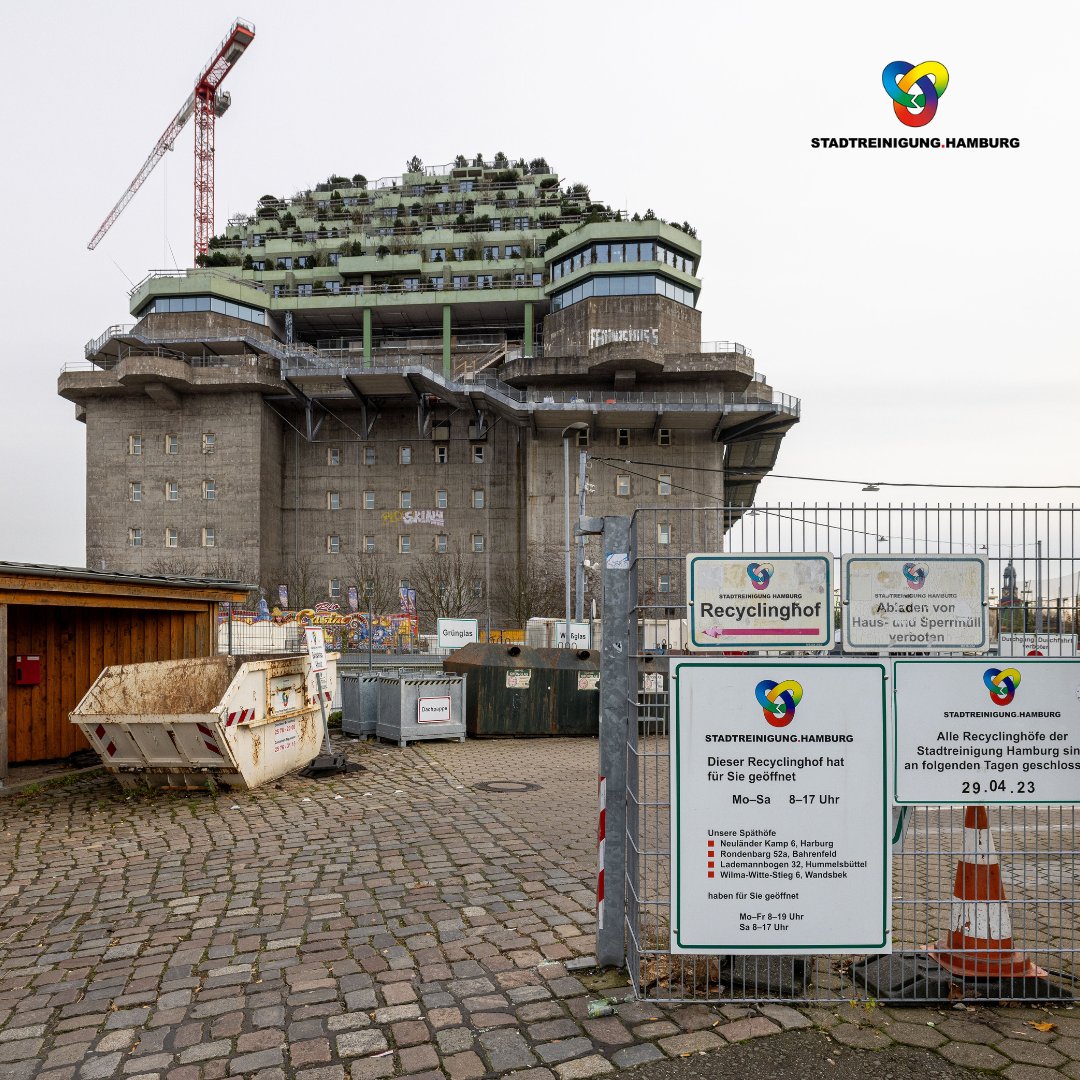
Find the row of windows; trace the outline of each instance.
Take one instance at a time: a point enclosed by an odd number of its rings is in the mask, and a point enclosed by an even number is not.
[[[341,579],[329,578],[328,583],[328,595],[330,599],[340,599],[342,595]],[[375,582],[361,582],[358,591],[357,600],[363,602],[364,598],[377,591]],[[475,580],[472,584],[472,593],[475,598],[482,598],[484,594],[484,582]],[[445,602],[450,596],[450,587],[444,586],[438,590]],[[409,579],[399,579],[399,588],[403,590],[410,590],[411,586]]]
[[[615,479],[614,490],[615,495],[621,497],[630,497],[633,493],[632,477],[628,474],[618,474]],[[670,474],[659,474],[656,481],[656,494],[662,496],[668,496],[672,494],[672,483]]]
[[[417,550],[414,546],[412,536],[408,534],[400,534],[397,539],[397,550],[399,554],[409,554]],[[482,534],[470,534],[470,551],[479,554],[487,551],[486,537]],[[341,536],[333,534],[326,536],[326,550],[328,554],[340,554],[342,550]],[[447,553],[449,538],[447,534],[438,534],[432,538],[432,546],[435,552],[441,554]],[[376,539],[374,535],[363,535],[361,548],[364,553],[374,553],[376,549]]]
[[[215,312],[244,320],[259,325],[266,325],[266,315],[264,311],[246,305],[224,300],[216,297],[200,296],[196,297],[159,297],[152,300],[139,312],[139,318],[148,314],[203,312]]]
[[[133,527],[128,529],[128,546],[138,548],[144,546],[144,530],[140,527]],[[211,548],[216,546],[216,529],[212,527],[203,527],[200,532],[200,543],[202,547]],[[164,546],[168,548],[176,548],[180,546],[180,534],[178,528],[169,527],[164,530]]]
[[[656,432],[656,442],[658,446],[667,447],[672,446],[672,436],[671,429],[665,428],[658,428]],[[630,446],[631,428],[616,428],[615,442],[618,447],[626,447]],[[576,445],[580,448],[588,448],[592,441],[591,430],[586,428],[575,432]]]
[[[405,466],[413,464],[413,447],[401,445],[398,449],[398,464]],[[343,462],[341,447],[327,447],[327,465],[332,466],[340,466]],[[485,460],[485,445],[477,443],[470,446],[470,458],[473,463],[482,464]],[[375,465],[377,461],[376,446],[365,446],[362,451],[361,460],[363,465]],[[435,464],[447,464],[449,459],[448,447],[443,444],[434,445]]]
[[[522,244],[516,243],[503,245],[488,245],[482,247],[482,260],[487,261],[497,261],[501,259],[522,258]],[[452,259],[456,261],[465,261],[467,249],[463,247],[453,247],[448,249],[444,247],[433,247],[428,250],[428,261],[435,262],[447,261],[447,251],[450,251]]]
[[[608,275],[588,279],[571,288],[551,298],[551,311],[554,312],[592,296],[662,295],[690,307],[694,306],[695,300],[693,291],[658,275]]]
[[[291,287],[281,283],[272,285],[272,294],[275,299],[294,295],[300,297],[313,297],[317,287],[327,294],[338,295],[345,293],[349,295],[379,294],[394,291],[418,292],[425,291],[445,291],[446,281],[442,275],[423,277],[411,276],[403,278],[399,287],[388,282],[377,282],[369,286],[353,282],[343,288],[343,282],[336,280],[325,280],[320,283],[299,283]],[[513,272],[506,284],[495,285],[495,275],[457,275],[453,279],[451,288],[461,290],[469,288],[484,289],[511,287],[522,288],[531,286],[538,287],[543,284],[542,273]]]
[[[633,486],[631,474],[618,474],[615,479],[614,494],[620,497],[629,497],[633,495]],[[672,483],[670,474],[659,474],[656,481],[656,494],[662,496],[670,496],[672,492]],[[484,489],[472,489],[470,503],[472,509],[485,509],[486,497]],[[342,508],[341,493],[334,491],[327,491],[327,509],[336,511]],[[376,510],[376,493],[372,490],[365,490],[362,495],[362,509],[367,510]],[[398,503],[399,509],[413,509],[413,492],[405,490],[399,491]],[[446,489],[437,489],[435,493],[435,505],[437,509],[446,509],[448,505]]]
[[[201,482],[202,498],[208,501],[216,501],[217,495],[217,480],[207,479]],[[143,502],[146,491],[145,485],[140,481],[129,482],[129,501],[136,502]],[[175,502],[180,501],[181,493],[181,487],[178,482],[167,481],[164,486],[164,496],[166,501]]]
[[[483,509],[486,504],[486,497],[484,489],[472,489],[470,499],[470,504],[472,509]],[[326,509],[335,511],[342,509],[341,493],[336,491],[326,491]],[[398,508],[403,509],[414,509],[413,492],[409,490],[400,490],[398,498]],[[369,489],[362,492],[362,509],[367,510],[376,510],[376,492]],[[446,489],[437,489],[435,493],[435,509],[444,509],[448,508],[448,497]]]
[[[657,261],[690,274],[695,272],[694,259],[678,251],[650,241],[618,243],[599,243],[583,247],[550,266],[551,279],[555,281],[581,268],[594,264],[615,264]]]
[[[150,444],[147,437],[139,433],[134,433],[128,435],[128,454],[134,456],[141,456]],[[168,433],[163,436],[163,450],[166,455],[179,455],[181,447],[181,439],[179,434],[173,433]],[[203,432],[201,436],[201,445],[202,453],[207,454],[215,453],[217,447],[216,434],[211,432]]]

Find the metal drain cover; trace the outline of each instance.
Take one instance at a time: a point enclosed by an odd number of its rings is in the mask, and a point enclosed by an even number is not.
[[[522,793],[540,790],[540,785],[528,782],[509,780],[492,780],[478,783],[472,785],[473,790],[497,793]]]

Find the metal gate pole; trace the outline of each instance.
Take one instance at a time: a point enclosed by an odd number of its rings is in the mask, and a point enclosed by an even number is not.
[[[602,809],[600,857],[597,886],[597,935],[596,956],[599,966],[625,966],[624,926],[626,887],[626,770],[629,690],[628,681],[628,660],[630,652],[630,518],[605,516],[602,520],[603,592],[599,743],[600,790],[608,794]],[[594,532],[597,519],[581,518],[582,532]]]

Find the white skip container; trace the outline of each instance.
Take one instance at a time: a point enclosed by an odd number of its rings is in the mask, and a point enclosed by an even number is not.
[[[310,763],[319,754],[323,740],[323,724],[316,678],[306,654],[255,660],[224,656],[106,667],[69,717],[78,724],[107,768],[127,787],[212,788],[216,785],[249,790]],[[336,680],[336,656],[331,654],[322,681],[324,702],[328,709]]]

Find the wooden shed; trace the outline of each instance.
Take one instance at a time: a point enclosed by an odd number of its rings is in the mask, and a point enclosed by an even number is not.
[[[242,602],[254,586],[239,583],[197,578],[131,575],[72,568],[0,562],[0,652],[7,660],[6,678],[0,681],[0,784],[12,764],[63,758],[89,745],[68,717],[103,668],[110,665],[206,656],[216,653],[218,602]]]

